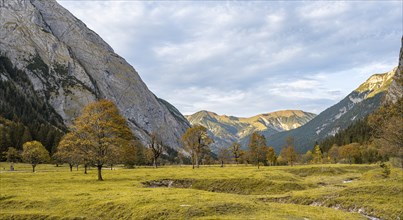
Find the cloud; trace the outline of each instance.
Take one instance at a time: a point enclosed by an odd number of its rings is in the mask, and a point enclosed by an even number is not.
[[[319,19],[333,18],[340,15],[342,16],[344,14],[349,10],[351,5],[350,5],[346,2],[334,2],[330,4],[328,3],[330,2],[314,2],[312,3],[301,7],[299,11],[301,17],[306,18],[318,20]]]
[[[402,34],[402,23],[401,2],[221,2],[180,2],[114,1],[58,1],[107,41],[116,51],[134,66],[148,86],[156,95],[169,101],[186,115],[204,109],[227,115],[248,116],[281,109],[300,109],[318,113],[335,103],[357,87],[373,73],[386,72],[396,66]]]
[[[293,82],[287,83],[283,83],[283,86],[285,86],[289,87],[293,89],[301,90],[312,90],[316,88],[320,85],[320,82],[313,80],[298,80]]]

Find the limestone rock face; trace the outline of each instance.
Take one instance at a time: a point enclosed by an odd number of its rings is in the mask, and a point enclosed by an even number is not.
[[[25,72],[33,85],[35,93],[52,106],[61,117],[66,125],[71,124],[72,120],[79,115],[82,108],[89,103],[99,99],[105,98],[114,101],[134,132],[146,144],[151,132],[158,132],[162,137],[163,141],[171,147],[177,149],[181,148],[180,137],[189,126],[188,122],[175,107],[165,101],[158,98],[149,90],[133,67],[121,57],[114,53],[113,49],[94,32],[54,0],[0,0],[0,55],[8,58],[15,68]],[[7,80],[7,76],[1,76],[0,80]]]
[[[399,63],[397,68],[396,73],[393,78],[393,81],[390,86],[388,90],[388,92],[385,99],[385,102],[389,103],[393,103],[397,102],[397,100],[403,96],[403,74],[402,76],[403,68],[403,36],[401,40],[402,41],[402,45],[400,51],[399,59]]]

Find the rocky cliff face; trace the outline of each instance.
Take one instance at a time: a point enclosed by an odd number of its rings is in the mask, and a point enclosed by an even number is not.
[[[334,135],[341,130],[345,129],[355,121],[363,118],[377,109],[383,104],[387,93],[394,81],[394,77],[397,71],[397,68],[392,69],[394,70],[381,74],[375,74],[357,88],[341,101],[322,112],[315,118],[299,128],[266,136],[269,144],[275,148],[278,153],[285,144],[285,139],[290,136],[294,138],[297,151],[304,153],[308,150],[312,149],[316,141],[320,141],[329,136]]]
[[[128,64],[123,58],[114,53],[113,49],[94,32],[60,5],[54,0],[0,0],[0,56],[10,61],[14,68],[27,76],[36,96],[52,107],[62,120],[65,125],[69,125],[76,116],[80,114],[82,107],[95,100],[105,98],[114,101],[128,122],[130,127],[143,142],[147,142],[150,133],[154,131],[160,133],[165,143],[174,148],[181,146],[179,141],[180,137],[189,126],[187,120],[171,105],[165,101],[158,98],[149,90],[133,67]],[[0,75],[0,80],[14,82],[11,76],[3,71]]]
[[[395,103],[399,98],[403,96],[403,74],[402,76],[403,68],[403,35],[401,40],[402,42],[402,46],[400,50],[399,60],[398,63],[399,63],[397,68],[396,73],[393,77],[393,80],[390,86],[389,86],[385,100],[386,103],[390,102],[391,103]]]
[[[186,117],[191,124],[197,124],[202,125],[209,129],[211,135],[215,142],[212,147],[213,151],[220,147],[228,147],[235,141],[241,142],[244,148],[247,146],[249,136],[255,131],[261,132],[268,135],[296,128],[304,124],[313,119],[316,115],[312,113],[309,113],[298,110],[286,110],[284,111],[279,111],[271,113],[257,115],[249,118],[242,118],[233,116],[219,115],[215,113],[206,111],[201,111]]]

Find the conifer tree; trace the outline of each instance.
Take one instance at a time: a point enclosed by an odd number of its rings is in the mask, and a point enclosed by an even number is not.
[[[14,148],[10,146],[5,154],[6,161],[10,163],[10,171],[14,171],[14,163],[18,162],[20,160],[21,156],[19,152]]]
[[[322,163],[322,153],[320,148],[319,145],[315,145],[313,152],[313,162],[317,164]]]

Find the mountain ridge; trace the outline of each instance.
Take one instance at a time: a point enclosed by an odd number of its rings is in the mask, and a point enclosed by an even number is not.
[[[398,68],[393,68],[395,69],[382,74],[375,74],[371,76],[364,82],[339,102],[323,111],[315,118],[299,128],[274,134],[265,134],[268,145],[273,146],[278,153],[285,144],[285,139],[290,136],[294,138],[297,152],[304,153],[308,150],[312,149],[315,143],[322,140],[330,135],[334,136],[338,132],[345,129],[355,121],[363,118],[374,111],[382,105],[389,89],[398,70]]]
[[[256,131],[270,133],[278,133],[276,132],[287,130],[298,127],[315,117],[317,114],[305,112],[301,110],[284,110],[260,114],[250,117],[240,117],[223,115],[219,115],[210,111],[203,110],[190,115],[184,115],[192,125],[197,124],[205,126],[209,131],[215,142],[212,147],[214,152],[220,147],[226,147],[236,141],[241,142],[244,146],[247,141],[249,135]]]

